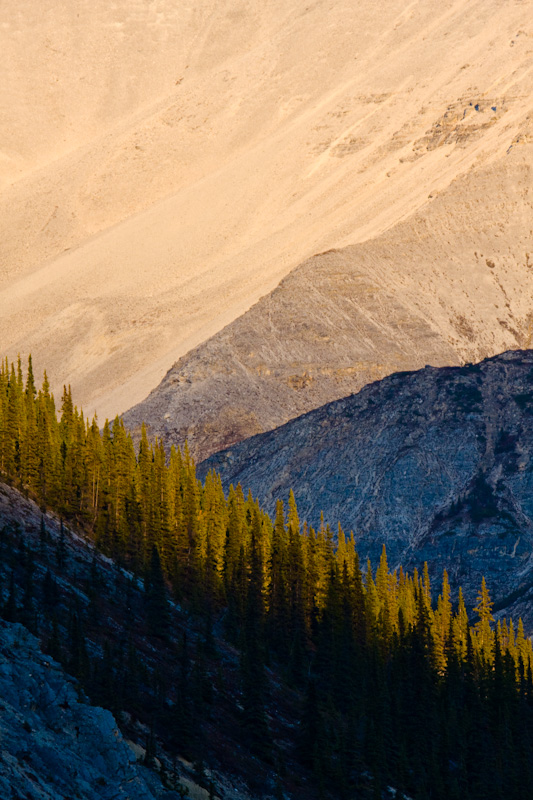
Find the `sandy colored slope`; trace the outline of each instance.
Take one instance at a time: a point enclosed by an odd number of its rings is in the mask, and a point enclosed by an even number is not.
[[[0,66],[5,77],[0,88],[0,165],[3,184],[0,200],[0,345],[11,356],[32,350],[38,369],[47,364],[54,387],[70,381],[78,401],[101,417],[116,414],[141,399],[176,359],[234,319],[305,258],[326,249],[367,240],[406,220],[459,176],[497,163],[533,136],[533,2],[455,0],[436,4],[434,0],[373,2],[248,2],[199,0],[193,4],[126,2],[8,1],[0,11]]]
[[[124,420],[138,434],[143,420],[149,426],[150,435],[162,438],[166,445],[183,445],[186,439],[196,461],[256,433],[269,430],[324,404],[358,391],[367,384],[395,372],[425,367],[460,364],[510,349],[532,347],[533,323],[533,168],[533,143],[514,148],[498,163],[479,168],[462,177],[408,219],[374,239],[315,256],[293,270],[276,289],[231,324],[180,359],[145,400],[125,414]]]

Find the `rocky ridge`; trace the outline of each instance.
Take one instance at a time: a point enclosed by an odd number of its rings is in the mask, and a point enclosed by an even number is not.
[[[297,268],[244,315],[178,361],[148,398],[125,414],[124,421],[137,435],[143,420],[152,434],[168,444],[182,445],[186,439],[195,458],[202,459],[249,436],[272,429],[307,411],[361,389],[366,384],[396,371],[476,361],[511,348],[530,346],[533,327],[530,300],[533,289],[533,263],[531,145],[513,149],[499,165],[473,171],[428,203],[417,215],[371,241],[318,255]]]
[[[253,437],[204,461],[198,469],[202,477],[210,468],[220,473],[224,486],[240,483],[272,511],[278,498],[286,499],[293,488],[301,518],[316,526],[323,510],[326,521],[335,527],[338,520],[346,532],[353,530],[360,557],[376,561],[385,542],[390,563],[411,570],[427,561],[433,578],[440,580],[445,567],[454,586],[462,585],[468,602],[475,600],[483,574],[501,614],[521,615],[533,630],[533,351],[513,351],[464,367],[432,368],[392,375],[363,389],[359,393],[324,406],[273,431]]]

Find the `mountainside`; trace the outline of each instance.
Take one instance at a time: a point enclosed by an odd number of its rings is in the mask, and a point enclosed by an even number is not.
[[[270,429],[323,404],[356,391],[369,382],[400,370],[464,363],[531,343],[533,324],[530,301],[533,290],[533,236],[530,228],[533,215],[532,146],[512,150],[499,165],[477,170],[460,179],[416,215],[371,241],[314,257],[293,271],[272,294],[259,301],[251,310],[179,361],[146,400],[124,415],[125,423],[134,430],[145,420],[151,433],[169,444],[183,444],[186,438],[196,459],[203,458],[246,437]]]
[[[255,0],[202,0],[190,6],[169,2],[82,0],[74,8],[63,0],[9,2],[0,9],[0,64],[2,68],[0,139],[1,192],[0,197],[0,339],[9,356],[32,351],[39,374],[46,363],[56,393],[68,382],[89,415],[96,407],[101,420],[140,401],[177,359],[239,316],[294,268],[315,253],[373,239],[402,221],[406,252],[419,240],[417,223],[410,231],[407,220],[462,175],[461,202],[468,208],[471,175],[485,169],[488,196],[499,191],[498,166],[531,140],[533,2],[473,0],[369,2],[260,3]],[[448,290],[432,270],[447,251],[448,222],[442,216],[418,278],[424,316],[432,313],[428,293]],[[393,265],[398,252],[387,248],[379,252],[380,275],[395,296]],[[413,340],[426,339],[426,329],[409,303],[399,318],[415,325]],[[517,274],[499,277],[512,305]],[[501,252],[513,247],[515,229],[501,229]],[[379,345],[369,375],[384,374]],[[472,249],[493,260],[477,240]],[[403,355],[403,335],[391,336]],[[367,291],[375,283],[363,273]],[[522,320],[521,305],[510,310]],[[465,288],[475,305],[473,285]],[[439,348],[442,359],[454,355]]]
[[[446,568],[454,585],[462,585],[467,598],[473,599],[483,574],[501,612],[533,621],[533,351],[509,352],[478,364],[455,368],[427,368],[418,372],[393,375],[363,389],[360,393],[326,405],[271,432],[254,437],[205,461],[198,469],[202,476],[211,468],[220,473],[224,487],[241,482],[270,510],[293,489],[300,513],[310,524],[319,525],[321,510],[332,527],[339,520],[345,531],[353,529],[359,556],[376,558],[385,542],[390,563],[409,568],[428,562],[431,574],[438,576]]]

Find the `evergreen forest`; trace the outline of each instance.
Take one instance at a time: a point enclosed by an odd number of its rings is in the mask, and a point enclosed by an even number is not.
[[[5,619],[24,623],[41,637],[45,648],[76,676],[92,701],[109,707],[119,720],[143,719],[149,730],[145,755],[150,764],[159,752],[162,778],[176,789],[168,765],[179,756],[196,763],[200,782],[205,766],[241,772],[255,792],[278,798],[412,798],[418,800],[515,800],[533,796],[533,651],[520,620],[494,620],[489,591],[483,580],[475,609],[466,609],[460,590],[453,596],[446,575],[433,593],[426,567],[411,574],[389,569],[385,547],[378,565],[360,564],[354,537],[323,522],[317,531],[300,520],[292,493],[286,506],[280,500],[272,520],[239,485],[225,495],[216,473],[199,482],[187,448],[167,452],[142,429],[137,448],[119,417],[102,427],[83,416],[66,387],[57,408],[46,375],[37,389],[30,357],[27,368],[3,362],[0,371],[0,479],[61,519],[61,537],[52,540],[43,519],[35,544],[26,544],[19,528],[6,522],[0,530],[0,612]],[[75,564],[65,543],[67,526],[117,565],[110,612],[103,607],[111,590],[95,557],[88,568]],[[121,616],[120,636],[102,623],[107,613]],[[87,592],[88,605],[76,599],[75,586]],[[217,788],[205,783],[213,798]]]

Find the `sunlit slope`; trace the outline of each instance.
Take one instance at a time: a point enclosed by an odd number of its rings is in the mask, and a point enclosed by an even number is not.
[[[231,324],[180,359],[147,398],[124,416],[127,425],[139,433],[142,420],[167,444],[183,445],[186,439],[197,461],[250,435],[271,429],[326,403],[359,391],[363,386],[392,373],[424,367],[460,364],[510,349],[532,347],[533,331],[533,168],[533,143],[513,148],[503,160],[463,175],[415,214],[374,239],[314,256],[293,270],[276,289]]]
[[[68,381],[87,410],[110,416],[140,400],[178,357],[234,319],[305,258],[326,249],[369,240],[411,216],[459,176],[497,163],[532,137],[533,89],[533,2],[370,2],[257,2],[135,3],[15,3],[10,0],[0,11],[0,64],[5,77],[0,88],[0,161],[4,183],[0,201],[0,342],[9,355],[32,351],[38,367],[47,364],[55,388]]]

